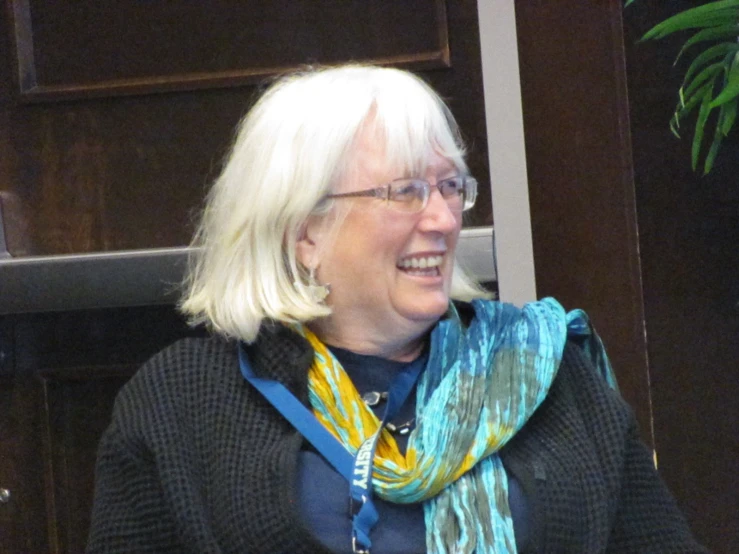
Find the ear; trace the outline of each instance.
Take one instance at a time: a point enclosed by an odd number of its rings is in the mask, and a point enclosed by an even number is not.
[[[316,268],[320,262],[320,253],[322,244],[323,230],[323,222],[321,218],[314,217],[310,217],[300,228],[296,245],[296,257],[299,263],[306,268]]]

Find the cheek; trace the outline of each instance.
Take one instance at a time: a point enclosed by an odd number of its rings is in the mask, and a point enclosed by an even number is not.
[[[362,255],[370,257],[368,263],[380,262],[390,258],[395,259],[402,251],[412,232],[412,227],[408,222],[398,218],[390,217],[386,214],[382,217],[369,211],[366,215],[353,221],[350,227],[347,227],[347,239],[342,246],[349,256],[358,256]]]
[[[336,241],[330,255],[331,267],[336,279],[340,278],[356,285],[362,280],[366,287],[376,290],[384,285],[385,279],[395,277],[396,263],[412,239],[414,228],[414,221],[406,217],[395,217],[394,213],[367,208],[349,213],[343,223]]]

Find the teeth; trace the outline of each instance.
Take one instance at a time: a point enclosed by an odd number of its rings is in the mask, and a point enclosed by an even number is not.
[[[416,268],[424,269],[429,268],[437,267],[441,265],[443,260],[443,256],[428,256],[430,257],[416,258],[407,258],[401,261],[400,267],[405,269]]]

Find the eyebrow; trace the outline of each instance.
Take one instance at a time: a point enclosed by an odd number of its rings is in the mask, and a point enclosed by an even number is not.
[[[465,172],[450,161],[448,168],[437,171],[435,175],[437,180],[463,175]],[[394,178],[386,182],[388,183],[400,179],[421,179],[425,180],[425,176],[414,173],[410,173],[410,169],[403,172],[401,177]],[[424,171],[428,170],[428,167],[427,167]]]

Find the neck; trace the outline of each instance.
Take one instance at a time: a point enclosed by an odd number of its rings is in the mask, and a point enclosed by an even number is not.
[[[308,326],[325,344],[351,351],[358,354],[375,356],[390,360],[406,362],[415,360],[421,353],[426,343],[428,332],[433,325],[410,325],[416,329],[400,329],[393,327],[392,335],[384,330],[379,330],[351,324],[351,322],[341,323],[334,315],[311,322]]]

